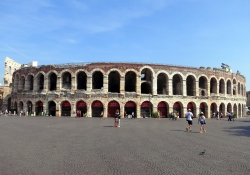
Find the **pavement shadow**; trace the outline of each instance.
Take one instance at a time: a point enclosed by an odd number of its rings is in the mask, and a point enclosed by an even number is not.
[[[234,127],[230,127],[226,129],[223,130],[225,131],[232,135],[237,136],[243,136],[250,137],[250,126],[232,126]],[[249,122],[248,120],[247,122]]]

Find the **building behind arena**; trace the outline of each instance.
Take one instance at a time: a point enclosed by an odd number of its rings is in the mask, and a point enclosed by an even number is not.
[[[11,88],[11,93],[7,96],[6,103],[9,110],[16,113],[24,110],[31,114],[41,115],[45,113],[52,116],[69,116],[77,111],[81,111],[81,116],[85,115],[89,117],[99,117],[101,112],[104,111],[104,117],[114,117],[115,111],[118,108],[123,118],[125,114],[130,114],[134,111],[137,118],[150,117],[159,110],[162,117],[169,117],[169,113],[175,111],[180,112],[180,117],[184,117],[187,108],[191,109],[196,117],[202,110],[206,117],[211,117],[213,112],[220,111],[225,115],[228,112],[233,112],[237,117],[241,117],[245,116],[246,100],[246,78],[239,73],[232,73],[231,68],[223,63],[221,68],[200,67],[200,68],[158,64],[137,63],[103,62],[63,64],[59,65],[44,65],[38,66],[36,61],[29,64],[22,65],[14,62],[4,64],[8,68],[15,63],[18,67],[11,76],[12,80],[8,80]]]

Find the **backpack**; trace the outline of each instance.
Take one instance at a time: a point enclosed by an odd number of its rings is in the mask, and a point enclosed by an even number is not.
[[[200,115],[199,120],[203,122],[204,121],[204,117],[202,115],[201,117]]]

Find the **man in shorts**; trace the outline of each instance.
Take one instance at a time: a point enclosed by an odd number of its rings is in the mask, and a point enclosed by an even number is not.
[[[186,119],[188,123],[188,127],[185,129],[188,131],[192,131],[191,126],[192,128],[192,124],[193,112],[192,114],[191,109],[188,109],[187,113],[185,115]]]

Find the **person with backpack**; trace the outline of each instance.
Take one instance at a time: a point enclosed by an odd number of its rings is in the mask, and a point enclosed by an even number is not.
[[[188,111],[185,115],[186,119],[188,123],[188,127],[185,129],[188,131],[192,131],[191,126],[192,128],[192,124],[193,112],[192,114],[191,109],[188,109]]]
[[[198,120],[198,125],[200,123],[201,124],[200,129],[200,133],[204,133],[203,132],[205,133],[206,132],[204,124],[205,126],[206,122],[206,119],[203,112],[201,112],[199,117]]]

